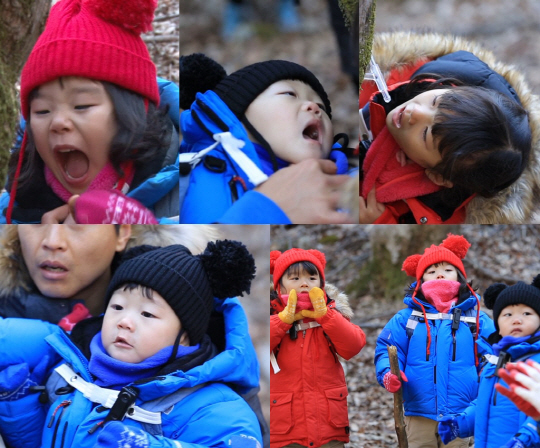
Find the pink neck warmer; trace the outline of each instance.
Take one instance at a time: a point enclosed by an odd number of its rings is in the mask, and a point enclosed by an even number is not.
[[[94,178],[86,191],[99,190],[113,190],[120,178],[110,162],[108,162],[98,175]],[[66,189],[58,180],[47,166],[45,166],[45,176],[47,184],[51,187],[55,194],[65,202],[68,202],[69,198],[74,195]],[[126,185],[132,182],[133,177],[133,173],[131,173],[126,180]]]
[[[309,297],[308,292],[301,292],[297,294],[297,301],[296,312],[304,310],[313,310],[313,306]],[[282,294],[281,297],[282,303],[286,306],[288,302],[289,294]]]
[[[460,282],[449,280],[437,279],[428,281],[422,284],[421,287],[422,292],[427,301],[433,305],[439,312],[446,313],[449,311],[453,304],[457,303],[458,298],[457,296],[460,285]]]

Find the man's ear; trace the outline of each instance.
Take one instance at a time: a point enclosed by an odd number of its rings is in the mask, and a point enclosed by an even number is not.
[[[426,169],[425,172],[426,176],[436,185],[448,188],[452,188],[453,186],[453,182],[444,179],[441,174],[437,173],[430,169]]]

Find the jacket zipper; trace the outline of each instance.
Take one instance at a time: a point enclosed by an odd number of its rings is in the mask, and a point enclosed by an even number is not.
[[[51,428],[54,422],[57,412],[61,409],[58,419],[55,426],[51,446],[51,448],[54,448],[56,441],[58,430],[61,420],[63,414],[66,408],[71,404],[71,400],[64,400],[55,409],[47,426],[49,428]],[[67,421],[64,427],[64,440]],[[63,447],[63,440],[62,445]]]

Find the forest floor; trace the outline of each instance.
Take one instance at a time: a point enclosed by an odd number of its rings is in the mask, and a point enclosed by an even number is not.
[[[368,291],[350,290],[350,286],[371,257],[370,226],[316,226],[272,226],[271,237],[272,249],[292,246],[319,249],[325,253],[328,264],[325,273],[326,279],[343,290],[348,290],[350,302],[355,312],[354,322],[364,330],[367,338],[367,344],[358,355],[344,363],[349,391],[348,403],[351,433],[349,448],[389,448],[397,446],[393,415],[393,396],[377,383],[374,365],[374,355],[377,336],[384,326],[396,312],[405,307],[402,300],[393,300],[373,295]],[[530,283],[533,277],[540,273],[540,226],[473,226],[463,225],[459,228],[471,244],[464,263],[468,277],[481,295],[491,283],[502,281],[509,283],[521,280]],[[482,309],[488,312],[482,304]]]

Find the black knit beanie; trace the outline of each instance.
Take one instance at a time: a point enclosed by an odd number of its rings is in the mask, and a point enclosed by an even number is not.
[[[329,99],[323,87],[314,74],[304,67],[293,62],[281,60],[272,60],[251,64],[227,76],[225,70],[215,61],[200,53],[180,57],[180,105],[182,109],[188,109],[195,99],[196,93],[212,90],[218,95],[237,117],[241,120],[246,110],[256,97],[272,84],[281,80],[297,80],[308,84],[320,97],[324,104],[327,115],[331,118],[331,107]]]
[[[235,241],[221,240],[214,242],[210,242],[202,254],[194,256],[185,246],[177,245],[158,247],[144,245],[136,247],[126,252],[110,283],[106,295],[106,303],[116,290],[129,283],[135,283],[149,288],[160,294],[172,308],[180,320],[183,328],[187,331],[191,345],[197,344],[207,332],[210,316],[214,307],[214,298],[223,299],[240,295],[244,292],[249,293],[251,283],[256,269],[253,257],[242,243]]]
[[[493,320],[498,334],[499,331],[498,318],[505,307],[512,305],[522,304],[531,307],[540,317],[540,275],[537,275],[530,285],[520,281],[514,285],[510,286],[502,283],[495,283],[487,288],[484,295],[484,301],[487,308],[493,310]]]

